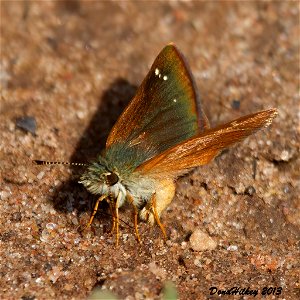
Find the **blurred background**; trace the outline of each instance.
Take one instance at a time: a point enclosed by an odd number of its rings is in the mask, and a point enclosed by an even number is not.
[[[299,3],[291,1],[91,1],[68,0],[62,1],[9,1],[1,0],[1,60],[0,80],[1,98],[0,143],[1,179],[0,230],[1,234],[0,287],[3,298],[17,299],[54,298],[82,299],[96,286],[112,290],[122,299],[159,299],[166,280],[173,280],[182,299],[208,299],[210,286],[249,286],[260,289],[265,285],[284,287],[284,299],[295,299],[297,281],[294,267],[297,255],[296,244],[299,230],[299,146]],[[76,184],[78,169],[50,168],[39,169],[31,164],[31,159],[42,159],[86,162],[95,157],[104,146],[107,134],[143,79],[159,51],[169,42],[174,42],[187,58],[199,89],[204,110],[213,126],[262,109],[278,107],[279,115],[271,129],[254,137],[208,166],[179,181],[176,199],[163,218],[171,237],[168,245],[164,245],[158,232],[142,226],[145,237],[145,245],[138,248],[130,227],[124,235],[122,248],[114,249],[114,237],[108,237],[110,218],[99,219],[95,237],[92,233],[82,237],[75,231],[82,213],[86,221],[90,212],[91,196]],[[189,238],[197,227],[214,237],[219,247],[217,251],[198,252],[189,246]],[[245,190],[251,185],[257,193],[254,201]],[[230,242],[242,248],[240,253],[229,251]]]

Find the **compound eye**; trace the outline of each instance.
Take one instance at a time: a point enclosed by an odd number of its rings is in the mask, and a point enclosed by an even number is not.
[[[119,179],[118,175],[114,173],[111,173],[107,175],[106,178],[106,183],[110,186],[112,186],[116,184],[119,180]]]

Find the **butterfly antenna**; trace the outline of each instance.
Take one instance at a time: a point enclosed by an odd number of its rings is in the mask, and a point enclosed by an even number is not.
[[[38,165],[63,165],[80,166],[87,166],[87,164],[85,163],[69,162],[52,161],[35,160],[33,160],[33,164],[34,163]]]

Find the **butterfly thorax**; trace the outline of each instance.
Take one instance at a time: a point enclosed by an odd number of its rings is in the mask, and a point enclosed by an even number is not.
[[[139,150],[130,148],[125,151],[122,145],[115,145],[100,155],[99,156],[96,161],[92,162],[88,167],[85,173],[81,176],[80,181],[92,194],[99,195],[106,195],[109,197],[117,199],[119,195],[118,205],[119,207],[123,205],[126,200],[126,196],[128,193],[133,197],[135,206],[138,206],[145,202],[147,202],[155,192],[156,181],[141,174],[135,171],[136,167],[140,164],[140,160],[142,156]]]

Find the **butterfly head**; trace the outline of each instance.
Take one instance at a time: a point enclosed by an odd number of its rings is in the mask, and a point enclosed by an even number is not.
[[[112,186],[118,183],[119,181],[119,175],[118,177],[117,173],[111,172],[109,172],[104,174],[105,181],[107,185]]]
[[[108,194],[110,190],[114,188],[120,182],[120,178],[118,173],[116,170],[112,170],[107,166],[106,162],[100,161],[92,162],[88,167],[84,174],[81,176],[80,181],[91,193],[96,194]]]

